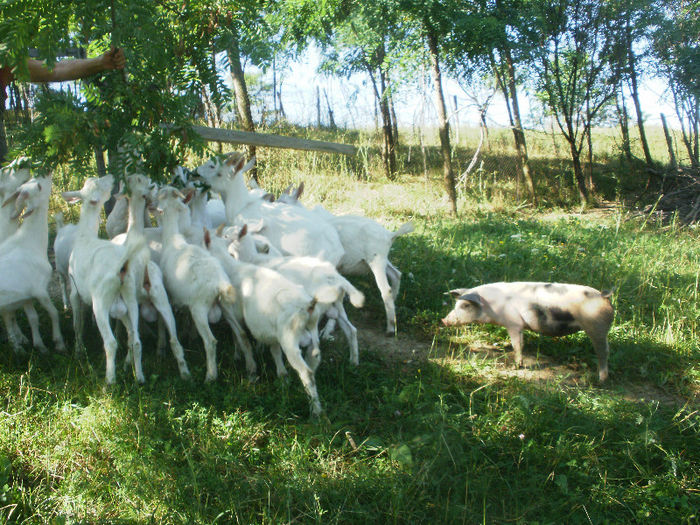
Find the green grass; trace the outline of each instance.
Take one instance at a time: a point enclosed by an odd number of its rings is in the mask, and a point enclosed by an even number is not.
[[[261,183],[276,190],[305,179],[307,203],[321,202],[332,210],[370,215],[393,227],[413,218],[417,232],[396,240],[391,259],[404,273],[397,311],[404,352],[386,354],[381,341],[360,346],[360,368],[352,369],[342,337],[325,345],[317,385],[327,416],[316,422],[308,418],[308,402],[298,379],[277,380],[267,351],[256,352],[262,375],[256,384],[246,382],[243,364],[233,359],[230,335],[218,328],[220,377],[216,384],[204,385],[204,349],[185,322],[179,324],[194,380],[181,382],[172,356],[154,356],[155,336],[143,328],[147,384],[136,386],[130,373],[119,369],[117,386],[104,392],[104,355],[96,329],[87,322],[88,360],[59,355],[15,356],[5,343],[0,343],[0,522],[35,523],[109,522],[206,523],[689,523],[698,521],[700,475],[698,305],[700,247],[697,229],[657,223],[624,211],[576,213],[549,205],[534,209],[520,206],[511,183],[499,176],[479,188],[472,184],[460,197],[461,217],[450,218],[435,164],[428,180],[407,168],[394,183],[383,181],[372,154],[368,172],[349,161],[326,155],[262,151]],[[610,385],[597,385],[595,356],[589,339],[583,333],[559,339],[528,334],[524,353],[559,365],[547,382],[502,374],[510,347],[488,355],[471,350],[484,345],[503,347],[508,335],[498,326],[440,330],[438,320],[452,307],[445,290],[499,280],[576,281],[600,288],[614,288],[615,321],[610,336]],[[349,311],[350,316],[383,331],[383,306],[370,278],[352,279],[368,295],[364,311]],[[409,354],[412,340],[429,349],[425,360]],[[70,317],[62,318],[63,333],[72,340]]]

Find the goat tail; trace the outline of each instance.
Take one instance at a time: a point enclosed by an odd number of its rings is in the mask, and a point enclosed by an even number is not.
[[[129,232],[127,235],[124,245],[123,245],[125,249],[117,263],[119,270],[120,279],[123,281],[129,267],[129,263],[146,245],[146,241],[144,236],[138,233]]]
[[[139,252],[146,247],[146,241],[145,236],[140,233],[131,231],[132,232],[127,233],[126,239],[124,245],[126,252],[124,262],[130,260]]]
[[[350,302],[354,307],[358,308],[362,308],[364,305],[365,298],[364,294],[352,285],[347,279],[343,278],[342,288],[349,298]]]
[[[220,284],[219,289],[219,295],[218,297],[220,302],[231,304],[235,303],[237,300],[237,294],[235,289],[229,282],[225,282],[225,281]]]
[[[314,295],[313,299],[315,303],[330,304],[334,303],[343,297],[345,290],[341,286],[333,285],[325,285],[319,287]]]
[[[415,228],[412,221],[408,221],[399,228],[399,229],[392,233],[393,238],[413,232]]]

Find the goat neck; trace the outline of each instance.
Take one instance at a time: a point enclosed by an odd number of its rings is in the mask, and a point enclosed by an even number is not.
[[[227,223],[233,224],[237,215],[247,206],[253,202],[261,200],[251,194],[246,185],[243,173],[237,173],[231,175],[224,186],[220,188],[220,193],[225,204]]]
[[[81,209],[80,217],[77,225],[76,236],[98,237],[100,218],[100,212],[101,204],[95,204],[88,202],[83,202]]]
[[[145,227],[145,215],[146,201],[144,196],[139,192],[134,192],[129,196],[128,219],[127,231],[143,232]]]
[[[48,249],[48,212],[49,200],[51,189],[51,183],[49,179],[41,179],[39,183],[43,186],[39,194],[33,200],[36,202],[34,210],[29,215],[24,218],[22,224],[14,235],[14,238],[18,240],[19,244],[26,247],[38,251],[36,252],[46,254]]]

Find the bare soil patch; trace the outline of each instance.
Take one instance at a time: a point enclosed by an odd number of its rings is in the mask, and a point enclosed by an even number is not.
[[[455,356],[453,349],[449,349],[443,344],[427,340],[418,340],[410,334],[400,332],[394,337],[385,336],[383,322],[379,325],[376,319],[361,318],[353,320],[358,330],[358,340],[361,352],[369,350],[379,355],[389,364],[417,364],[428,360],[438,363],[445,363],[468,359],[486,360],[489,365],[484,375],[485,378],[503,378],[516,377],[524,381],[567,388],[589,387],[597,375],[578,363],[563,364],[546,355],[534,355],[525,351],[523,356],[524,368],[516,369],[513,365],[513,351],[508,343],[475,346],[469,349],[469,354],[464,354],[463,348],[460,356]],[[615,381],[613,369],[610,384],[604,386],[624,400],[635,402],[656,402],[669,406],[700,405],[700,394],[697,392],[688,399],[662,389],[650,383],[632,383]]]

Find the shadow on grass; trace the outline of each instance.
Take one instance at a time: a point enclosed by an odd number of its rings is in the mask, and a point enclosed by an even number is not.
[[[691,320],[698,314],[691,297],[696,285],[696,274],[679,262],[679,254],[689,248],[681,244],[674,249],[665,233],[639,232],[630,227],[589,223],[583,218],[571,217],[548,221],[524,219],[518,216],[486,214],[463,222],[437,220],[425,221],[423,230],[396,240],[391,259],[403,273],[402,288],[396,305],[400,329],[408,327],[424,338],[436,335],[441,342],[456,330],[438,330],[440,320],[453,306],[453,300],[443,293],[456,287],[471,287],[490,282],[521,281],[571,282],[614,291],[613,302],[616,314],[610,338],[611,353],[610,362],[612,376],[633,381],[642,378],[663,386],[673,385],[679,392],[683,392],[683,384],[693,382],[685,375],[697,364],[698,350],[694,340],[692,320],[674,329],[676,344],[660,344],[658,333],[664,329],[670,330],[674,318]],[[563,355],[564,360],[576,359],[595,371],[597,366],[591,341],[582,333],[564,338],[554,339],[541,336],[526,337],[525,353],[541,352],[552,356]],[[383,311],[380,298],[373,281],[368,278],[353,281],[367,296],[366,310],[379,316]],[[486,333],[494,341],[508,341],[505,330],[499,327],[471,326],[467,330]],[[689,293],[687,304],[679,294]]]
[[[581,523],[637,520],[671,524],[689,521],[700,501],[693,487],[698,471],[697,415],[654,405],[626,402],[595,389],[560,389],[555,385],[535,385],[513,379],[484,381],[467,362],[450,366],[430,362],[390,363],[377,354],[364,352],[359,370],[349,367],[344,350],[327,352],[318,376],[318,388],[327,409],[328,420],[309,422],[307,400],[296,377],[287,383],[270,378],[271,363],[260,363],[266,372],[256,385],[242,381],[243,369],[222,352],[220,381],[203,386],[204,358],[196,353],[190,360],[197,379],[191,383],[180,382],[172,366],[140,388],[125,373],[111,392],[102,393],[101,374],[80,374],[80,366],[69,358],[31,356],[25,369],[4,355],[0,360],[2,391],[6,402],[5,430],[0,431],[0,467],[4,460],[6,481],[23,506],[18,518],[64,516],[82,520],[196,522],[211,521],[361,523],[374,522],[429,523],[524,521]],[[158,369],[154,358],[146,356],[146,370]],[[73,513],[57,502],[73,501]],[[99,358],[93,350],[88,355],[95,365]]]

